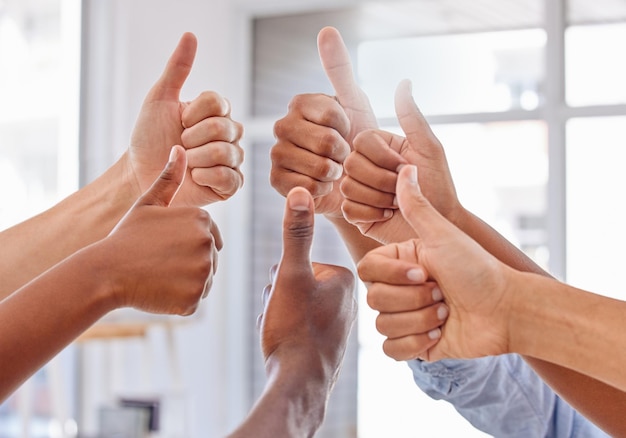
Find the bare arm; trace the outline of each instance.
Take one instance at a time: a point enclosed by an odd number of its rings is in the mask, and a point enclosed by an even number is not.
[[[577,410],[612,436],[620,436],[626,433],[626,424],[621,420],[623,413],[621,407],[626,406],[626,392],[588,376],[559,365],[529,356],[523,357],[541,377],[559,394],[565,399]],[[468,213],[455,224],[498,259],[516,270],[533,273],[548,277],[550,276],[521,251],[509,242],[492,228],[473,214]],[[535,295],[542,295],[542,291],[538,288]]]
[[[188,207],[169,207],[183,180],[186,168],[184,149],[179,146],[174,149],[172,160],[154,184],[134,205],[108,236],[80,250],[26,284],[0,303],[0,320],[4,321],[0,341],[0,400],[4,399],[27,378],[86,329],[112,309],[130,307],[149,312],[186,315],[194,312],[201,298],[207,294],[214,273],[217,254],[222,245],[219,232],[204,209]]]
[[[105,237],[137,199],[137,195],[133,192],[128,170],[123,158],[110,168],[96,181],[70,196],[52,208],[30,219],[0,233],[0,245],[3,249],[0,253],[0,300],[6,297],[49,268],[83,247]]]
[[[623,421],[611,404],[621,402],[626,382],[620,369],[626,358],[620,347],[624,342],[621,329],[626,303],[579,290],[542,275],[518,271],[503,263],[443,218],[420,193],[415,182],[411,184],[408,169],[403,169],[398,180],[398,194],[401,210],[420,238],[376,250],[366,256],[359,266],[359,272],[364,281],[387,277],[407,280],[403,270],[412,269],[408,261],[421,264],[439,285],[450,308],[449,316],[441,334],[441,340],[424,356],[432,360],[447,357],[468,358],[514,352],[534,358],[544,364],[557,364],[545,368],[559,374],[554,377],[564,382],[563,372],[570,373],[571,383],[593,391],[591,397],[572,387],[566,392],[568,398],[576,395],[582,408],[595,413],[594,421],[606,431],[614,435],[623,434]],[[395,339],[388,339],[386,350],[394,358],[411,357],[411,348]],[[403,261],[392,268],[379,257],[384,252],[389,256]],[[493,244],[494,233],[474,222],[480,231],[488,233]],[[590,406],[592,401],[599,402],[598,406]],[[375,287],[371,293],[378,293]],[[599,394],[605,397],[599,401]]]
[[[251,436],[272,438],[280,436],[311,437],[322,424],[328,399],[340,371],[350,331],[356,315],[356,301],[354,297],[354,276],[347,268],[310,262],[310,252],[313,236],[314,205],[310,194],[302,188],[295,188],[288,193],[283,226],[283,253],[280,264],[272,270],[272,281],[263,292],[264,311],[259,320],[261,335],[261,348],[266,361],[267,382],[264,391],[242,424],[231,434],[230,438]]]
[[[188,166],[185,181],[176,200],[176,205],[198,207],[228,198],[241,186],[243,179],[239,167],[243,159],[243,152],[238,144],[242,131],[241,125],[230,118],[230,107],[226,99],[213,92],[204,92],[191,102],[180,102],[179,95],[193,64],[197,43],[193,34],[185,33],[171,55],[163,73],[146,96],[133,131],[129,148],[117,162],[96,180],[50,209],[0,234],[0,301],[35,277],[78,250],[105,237],[141,194],[147,190],[160,173],[168,159],[171,147],[177,143],[185,148]]]
[[[355,149],[346,160],[345,165],[348,176],[344,179],[343,190],[346,195],[343,210],[347,218],[359,228],[362,232],[386,243],[402,241],[411,237],[413,230],[408,229],[404,217],[393,203],[398,166],[411,162],[419,167],[419,182],[425,196],[440,213],[468,235],[499,260],[517,270],[536,273],[545,276],[550,276],[521,251],[509,242],[482,220],[462,207],[457,198],[443,149],[410,96],[410,89],[405,82],[398,89],[396,96],[396,109],[400,123],[406,134],[405,138],[381,131],[364,132],[354,140]],[[612,387],[566,368],[534,358],[526,357],[527,361],[540,376],[577,410],[608,431],[621,423],[615,421],[621,413],[614,407],[626,405],[626,395]],[[390,218],[381,221],[384,210],[392,213]],[[379,204],[369,205],[372,199],[376,199]],[[376,190],[365,186],[368,181]]]
[[[289,357],[279,358],[269,358],[266,363],[267,381],[264,390],[245,420],[229,437],[233,438],[242,437],[248,437],[271,438],[280,436],[307,437],[312,437],[322,424],[325,414],[327,401],[330,395],[331,387],[329,383],[333,376],[325,376],[311,366],[311,358],[316,359],[315,356],[300,355],[299,357],[292,357],[298,352],[292,351]]]

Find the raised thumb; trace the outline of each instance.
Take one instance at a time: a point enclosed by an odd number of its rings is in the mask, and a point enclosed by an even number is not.
[[[184,150],[182,146],[177,145],[171,148],[170,158],[163,171],[148,190],[138,199],[137,204],[146,205],[156,205],[166,207],[170,205],[184,180],[187,164],[187,158]]]
[[[432,139],[434,136],[429,125],[421,112],[415,103],[412,94],[412,85],[410,81],[405,79],[398,84],[395,95],[395,108],[397,117],[400,125],[410,145],[413,147],[421,148],[419,146],[431,144],[426,140]]]
[[[314,228],[314,208],[312,196],[307,190],[301,187],[295,187],[289,192],[287,196],[283,222],[283,250],[281,263],[281,267],[286,265],[293,264],[299,268],[306,266],[311,266],[310,255],[312,245]]]
[[[396,189],[398,204],[404,218],[414,230],[421,239],[426,240],[436,237],[442,232],[446,232],[448,226],[452,226],[447,221],[431,204],[421,191],[418,181],[418,171],[416,165],[404,165],[399,172],[397,182]]]
[[[180,92],[191,70],[195,58],[197,47],[197,39],[193,33],[187,32],[182,35],[177,46],[171,55],[161,76],[149,92],[147,100],[178,100],[180,96]]]
[[[332,27],[325,27],[318,33],[318,49],[320,60],[327,76],[335,92],[336,98],[343,108],[353,110],[360,114],[358,122],[353,119],[352,123],[358,125],[352,127],[358,131],[377,127],[377,122],[370,104],[369,100],[358,84],[355,78],[349,52],[338,30]]]

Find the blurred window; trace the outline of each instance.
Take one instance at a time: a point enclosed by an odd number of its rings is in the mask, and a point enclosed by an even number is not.
[[[79,2],[63,0],[37,0],[25,2],[18,0],[0,0],[0,193],[3,201],[0,205],[0,229],[5,229],[48,208],[76,189],[78,184],[78,117],[80,18]],[[70,397],[72,382],[62,383],[63,394],[53,393],[51,389],[59,382],[51,382],[59,373],[51,372],[48,366],[38,372],[15,394],[0,406],[0,437],[29,436],[33,438],[59,436],[61,430],[74,430],[73,424],[60,424],[54,420],[65,406],[58,397]],[[62,360],[63,354],[55,360]]]

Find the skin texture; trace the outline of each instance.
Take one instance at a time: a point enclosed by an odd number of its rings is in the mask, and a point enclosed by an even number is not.
[[[111,310],[122,307],[131,307],[153,313],[188,315],[194,312],[202,298],[208,293],[217,264],[217,252],[222,246],[221,236],[206,211],[196,207],[170,207],[184,179],[186,168],[186,157],[182,146],[172,148],[172,159],[152,186],[138,200],[107,237],[83,248],[28,283],[0,303],[0,318],[4,321],[0,347],[0,354],[3,358],[0,364],[0,400],[3,400],[27,378],[86,329]]]
[[[320,94],[306,94],[295,96],[290,103],[287,115],[275,123],[274,130],[276,142],[271,151],[272,166],[270,176],[271,185],[284,196],[295,186],[304,187],[313,195],[316,213],[321,214],[331,221],[341,235],[353,258],[358,260],[371,249],[377,247],[379,243],[362,235],[359,230],[346,221],[341,209],[344,198],[340,190],[341,183],[345,176],[343,164],[352,149],[354,137],[363,130],[377,128],[377,123],[367,97],[354,81],[349,55],[339,33],[333,28],[328,27],[321,30],[318,36],[318,46],[321,63],[337,95],[331,96]]]
[[[283,253],[279,265],[272,267],[271,282],[263,292],[264,310],[258,321],[261,334],[261,344],[268,379],[265,389],[246,419],[229,437],[240,437],[313,436],[323,421],[327,402],[340,370],[350,331],[356,316],[356,301],[354,297],[355,277],[347,268],[310,262],[310,251],[313,238],[314,204],[310,194],[302,188],[293,188],[287,197],[283,226]]]
[[[546,277],[551,277],[523,253],[480,219],[462,207],[456,196],[442,146],[433,134],[411,97],[410,83],[405,81],[399,85],[396,94],[396,110],[400,124],[405,133],[405,138],[381,131],[370,131],[362,133],[355,141],[359,148],[349,156],[346,163],[363,151],[367,154],[370,190],[386,193],[393,181],[387,180],[384,189],[381,183],[372,187],[376,181],[382,180],[373,168],[372,163],[378,164],[380,173],[391,168],[398,169],[407,162],[417,165],[420,170],[418,177],[422,192],[439,213],[473,239],[497,259],[515,270],[539,274]],[[626,394],[612,386],[588,376],[551,362],[528,356],[524,358],[546,382],[575,408],[608,433],[615,436],[626,434],[626,427],[621,420],[620,406],[626,404]],[[365,209],[344,208],[348,220],[369,233],[377,231],[393,237],[387,230],[397,230],[398,236],[407,236],[409,228],[403,214],[396,207],[387,225],[368,223]],[[351,195],[347,202],[359,205],[367,202],[363,196],[359,196],[357,190],[343,189]],[[348,186],[359,179],[358,172],[351,172],[352,165],[346,164],[347,175],[343,185]],[[377,206],[368,205],[372,212]],[[381,142],[387,142],[385,147],[381,147]],[[370,195],[372,199],[377,199],[375,195]]]
[[[130,307],[153,313],[188,315],[195,311],[201,299],[210,289],[217,264],[217,252],[223,246],[219,231],[207,212],[199,207],[228,198],[241,187],[243,180],[240,169],[244,154],[239,144],[243,130],[241,125],[231,119],[229,102],[215,92],[204,92],[191,102],[180,102],[179,95],[193,65],[197,44],[194,34],[186,33],[181,38],[163,72],[146,97],[134,128],[129,148],[102,176],[45,212],[0,233],[0,315],[4,323],[0,351],[4,359],[0,367],[0,399],[4,399],[22,382],[86,329],[111,310],[122,307]]]
[[[626,378],[622,369],[626,359],[626,350],[618,347],[625,343],[623,332],[623,317],[626,312],[626,302],[609,298],[580,290],[544,276],[517,271],[499,261],[446,219],[433,207],[420,190],[417,180],[417,167],[410,165],[400,171],[397,185],[398,201],[401,212],[420,237],[415,239],[382,247],[371,252],[358,264],[359,275],[365,281],[403,286],[411,269],[421,269],[439,285],[451,313],[441,331],[439,341],[421,354],[429,361],[445,358],[471,358],[509,353],[518,353],[552,362],[590,376],[622,391],[626,390]],[[388,339],[386,349],[390,356],[401,360],[411,355],[410,346],[395,339]]]
[[[348,53],[336,28],[323,28],[318,37],[320,58],[335,91],[336,98],[320,94],[296,95],[290,104],[288,114],[275,125],[276,143],[272,150],[271,183],[283,195],[298,184],[306,188],[314,195],[316,211],[332,222],[342,237],[356,263],[369,251],[381,245],[408,240],[417,236],[398,209],[395,190],[398,167],[410,163],[419,166],[419,181],[422,191],[437,210],[448,220],[477,242],[497,259],[514,269],[549,276],[546,272],[479,218],[464,208],[458,200],[443,148],[413,101],[408,81],[402,84],[396,94],[396,112],[405,137],[377,130],[376,121],[366,96],[355,82]],[[626,405],[626,396],[623,392],[583,374],[533,357],[524,357],[537,373],[574,407],[613,436],[626,435],[626,425],[621,425],[621,406]],[[419,349],[427,348],[432,341],[422,333],[411,341]],[[337,167],[343,163],[343,172]]]
[[[180,102],[179,95],[193,64],[198,42],[193,34],[185,32],[172,54],[161,77],[155,83],[145,99],[133,131],[129,149],[102,176],[45,212],[0,233],[0,292],[1,300],[44,271],[85,246],[106,237],[141,194],[147,190],[163,169],[173,145],[183,145],[189,166],[183,184],[174,201],[175,206],[199,207],[228,198],[244,184],[240,169],[244,154],[239,144],[243,130],[241,125],[231,119],[229,102],[215,92],[204,92],[190,102]]]

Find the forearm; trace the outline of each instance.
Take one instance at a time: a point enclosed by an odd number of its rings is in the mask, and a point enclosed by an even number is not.
[[[130,176],[125,156],[98,179],[46,211],[1,233],[0,234],[0,279],[0,301],[49,268],[78,250],[106,236],[134,202],[139,194]]]
[[[344,242],[354,262],[357,263],[371,250],[381,246],[380,243],[364,235],[354,226],[342,218],[336,218],[326,217],[332,223]]]
[[[623,328],[623,318],[626,313],[626,303],[621,301],[583,291],[551,279],[525,273],[517,273],[513,286],[515,292],[509,330],[512,350],[522,354],[565,366],[586,375],[593,377],[619,389],[626,390],[626,375],[621,371],[626,360],[626,348],[620,348],[625,342]]]
[[[555,391],[565,399],[576,409],[596,424],[612,435],[619,436],[626,434],[626,425],[620,420],[622,413],[619,407],[626,405],[626,393],[595,379],[565,367],[533,357],[524,356],[526,361]],[[486,223],[471,213],[467,212],[455,224],[502,262],[519,271],[535,273],[551,278],[549,274],[542,269],[521,251],[509,242]]]
[[[547,278],[525,273],[518,273],[515,283],[515,291],[510,332],[512,350],[525,355],[563,366],[601,381],[621,391],[626,391],[626,377],[622,369],[626,359],[626,349],[620,347],[624,345],[623,318],[626,313],[626,302],[620,301],[587,292]],[[583,380],[588,385],[593,382]]]
[[[0,320],[4,323],[0,339],[0,373],[2,377],[0,385],[0,401],[6,399],[17,387],[86,329],[112,308],[111,300],[106,294],[106,285],[95,268],[92,258],[83,251],[65,260],[24,286],[0,303]]]
[[[230,434],[229,438],[249,437],[270,438],[281,436],[298,437],[312,437],[321,425],[324,417],[332,380],[324,378],[323,373],[308,374],[306,364],[298,365],[294,363],[276,361],[269,364],[268,380],[264,391],[244,421],[234,432]]]

